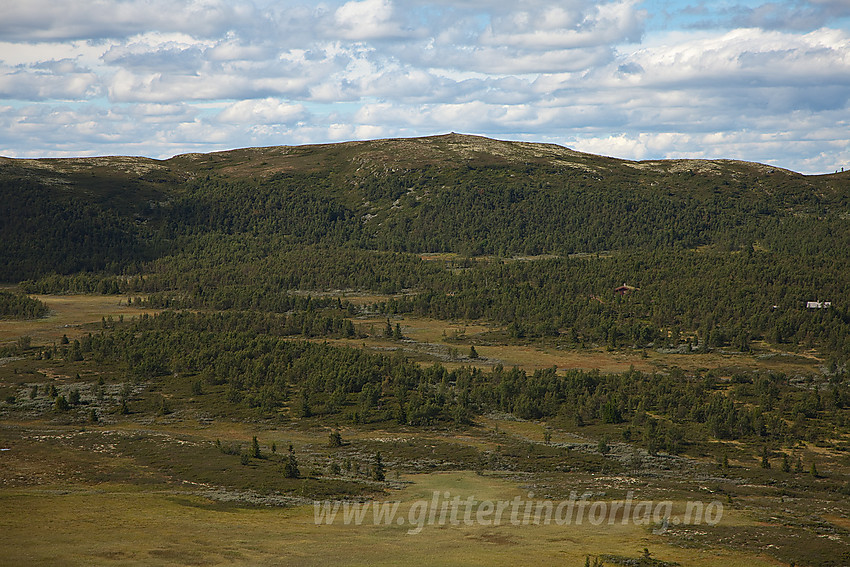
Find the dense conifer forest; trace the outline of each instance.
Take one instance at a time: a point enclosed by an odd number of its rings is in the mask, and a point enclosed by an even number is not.
[[[23,294],[17,294],[6,291],[0,290],[0,318],[17,319],[34,319],[42,316],[46,314],[48,310],[44,304]]]
[[[9,160],[0,169],[3,280],[22,283],[24,292],[139,294],[155,307],[231,309],[285,312],[293,308],[290,291],[352,289],[402,295],[374,307],[385,313],[410,313],[446,319],[485,319],[508,325],[515,337],[563,336],[566,340],[638,347],[663,343],[748,350],[751,339],[788,347],[815,348],[840,365],[850,358],[849,316],[845,299],[850,269],[850,175],[806,176],[762,165],[727,161],[626,162],[562,149],[452,135],[415,140],[249,150],[144,162],[146,174],[60,159],[49,173]],[[832,301],[831,309],[807,310],[806,303],[819,300]],[[624,283],[633,288],[622,297],[612,291]],[[428,253],[452,253],[448,260],[433,259]]]

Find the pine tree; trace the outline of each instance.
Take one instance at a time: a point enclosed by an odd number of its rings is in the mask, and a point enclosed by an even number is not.
[[[66,399],[64,395],[59,395],[56,400],[55,407],[56,411],[63,412],[70,410],[70,405]]]
[[[385,480],[385,468],[382,461],[382,457],[380,452],[377,452],[374,458],[373,474],[373,478],[375,481],[382,482]]]
[[[340,432],[337,430],[330,432],[329,439],[329,447],[340,447],[342,444],[342,440]]]
[[[300,474],[298,467],[298,463],[296,458],[294,454],[294,450],[292,445],[290,443],[288,457],[285,464],[284,470],[284,474],[286,478],[294,479],[299,478]]]
[[[300,416],[306,418],[312,416],[312,411],[309,400],[309,396],[306,389],[302,389],[298,398]]]

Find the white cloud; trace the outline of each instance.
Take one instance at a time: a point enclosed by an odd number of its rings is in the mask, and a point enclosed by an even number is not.
[[[137,122],[151,124],[169,124],[194,121],[198,117],[199,111],[192,106],[181,103],[179,104],[136,104],[131,106],[127,109],[127,113]]]
[[[123,38],[150,30],[163,31],[175,31],[192,30],[193,35],[208,36],[220,34],[238,23],[248,21],[257,15],[250,4],[220,0],[89,0],[84,2],[47,0],[28,0],[24,2],[4,2],[3,16],[0,20],[0,36],[8,40],[43,41],[87,39]]]
[[[335,11],[333,21],[335,28],[327,31],[332,34],[348,40],[370,40],[386,38],[398,38],[406,35],[399,22],[394,18],[394,8],[391,0],[351,0],[340,7]]]
[[[624,59],[641,70],[628,78],[638,83],[688,84],[698,80],[705,84],[720,80],[725,87],[743,84],[747,86],[775,85],[780,84],[809,86],[809,81],[850,84],[850,35],[840,30],[820,29],[807,34],[799,34],[753,29],[738,29],[723,34],[641,50]]]
[[[140,153],[158,156],[231,147],[464,131],[509,138],[558,142],[601,153],[642,158],[684,155],[770,160],[793,169],[832,171],[849,158],[850,70],[850,8],[844,0],[773,0],[753,9],[752,3],[693,4],[689,13],[668,2],[669,16],[653,17],[639,0],[529,0],[512,3],[499,0],[304,0],[297,4],[255,0],[97,0],[80,3],[34,1],[11,4],[0,19],[0,98],[10,102],[0,107],[0,152],[12,155],[57,155],[78,148],[77,153]]]
[[[268,98],[260,100],[250,100],[240,101],[225,108],[218,116],[219,121],[239,124],[261,124],[294,123],[305,119],[308,113],[303,105],[283,103],[276,99]]]
[[[10,67],[0,64],[0,98],[37,101],[38,100],[77,100],[95,97],[102,93],[101,78],[89,70],[78,67],[71,59],[44,61],[33,65]]]
[[[639,40],[643,30],[644,12],[636,9],[637,0],[625,0],[611,3],[574,3],[566,9],[562,6],[542,5],[535,11],[525,11],[515,12],[494,21],[481,37],[481,43],[487,45],[512,46],[537,50],[583,48],[603,45],[609,47],[615,43]]]

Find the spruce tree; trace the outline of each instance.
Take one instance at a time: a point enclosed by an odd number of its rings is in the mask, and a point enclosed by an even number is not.
[[[329,438],[329,447],[340,447],[342,444],[342,440],[340,432],[337,430],[335,430],[330,433]]]
[[[59,395],[56,400],[55,407],[56,411],[63,412],[70,410],[70,405],[66,399],[64,395]]]
[[[385,480],[385,468],[382,461],[382,457],[380,452],[377,452],[374,458],[373,474],[373,478],[375,481],[382,482]]]
[[[297,460],[294,454],[294,450],[292,445],[290,443],[289,448],[289,452],[284,468],[284,474],[286,478],[295,479],[300,477],[300,473]]]

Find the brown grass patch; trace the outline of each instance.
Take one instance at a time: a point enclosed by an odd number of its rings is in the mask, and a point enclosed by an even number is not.
[[[116,322],[122,314],[126,321],[145,313],[152,314],[158,311],[127,306],[127,297],[111,295],[31,295],[46,304],[50,310],[47,316],[40,319],[21,321],[0,321],[0,343],[11,342],[21,336],[30,335],[36,345],[48,345],[59,341],[64,334],[71,339],[83,336],[88,331],[81,326],[100,323],[103,317],[112,317]]]

